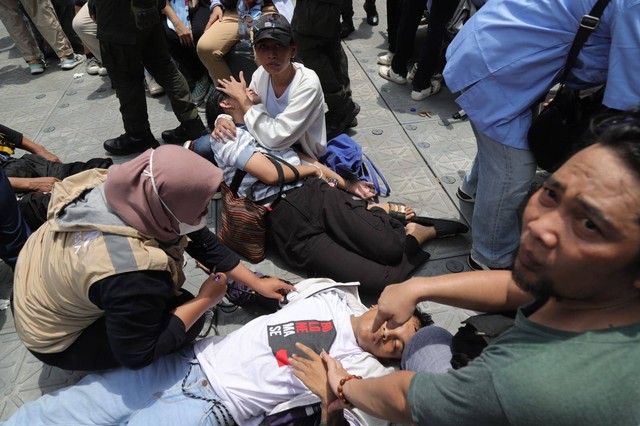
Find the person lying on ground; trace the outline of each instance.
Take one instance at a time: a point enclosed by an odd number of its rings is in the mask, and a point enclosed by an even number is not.
[[[5,172],[14,191],[18,197],[18,204],[22,212],[24,219],[32,230],[36,229],[46,221],[46,210],[50,197],[50,193],[54,184],[67,177],[91,168],[107,168],[113,164],[112,160],[108,158],[94,158],[84,162],[63,163],[57,156],[49,151],[42,145],[32,141],[21,133],[6,126],[0,124],[0,166]],[[19,158],[12,157],[18,147],[29,153]]]
[[[316,404],[320,401],[292,374],[291,357],[306,353],[301,344],[316,351],[324,349],[365,378],[388,373],[393,368],[384,366],[379,362],[400,359],[405,345],[418,329],[431,323],[429,316],[418,312],[403,325],[385,333],[370,333],[377,308],[367,309],[359,300],[356,283],[341,284],[327,279],[309,279],[297,284],[295,292],[289,294],[288,303],[276,313],[260,316],[225,337],[215,336],[206,338],[175,353],[156,359],[151,365],[139,370],[120,368],[99,374],[88,375],[75,385],[52,393],[25,404],[4,425],[47,424],[170,424],[257,425],[267,414],[292,413],[296,408]],[[224,294],[226,286],[226,276],[220,273],[219,280],[210,279],[210,283],[216,294]],[[368,425],[386,424],[369,417]],[[303,409],[301,419],[306,419],[308,411]]]
[[[416,216],[413,211],[398,203],[368,204],[364,200],[354,199],[353,195],[366,196],[372,185],[366,182],[347,182],[337,174],[308,156],[290,149],[276,151],[263,148],[243,126],[244,113],[237,100],[215,90],[207,103],[207,119],[210,126],[221,113],[229,114],[238,127],[235,143],[223,143],[212,138],[206,139],[201,138],[189,147],[216,163],[223,169],[225,183],[230,184],[238,170],[246,171],[247,175],[240,184],[237,195],[251,198],[270,205],[271,210],[267,216],[267,234],[269,246],[291,267],[303,271],[310,276],[323,276],[342,281],[360,281],[364,292],[379,294],[386,284],[403,280],[430,256],[419,247],[427,240],[468,231],[466,225],[453,221]],[[289,183],[280,197],[274,198],[278,191],[276,167],[265,157],[265,153],[281,158],[297,168],[303,180],[296,180],[294,173],[285,166],[283,170]]]
[[[94,169],[77,174],[54,185],[47,222],[30,236],[19,256],[15,270],[13,306],[17,334],[33,355],[44,363],[69,370],[98,370],[123,365],[130,368],[140,368],[193,340],[202,328],[204,313],[223,298],[212,276],[204,281],[196,298],[182,288],[184,281],[184,250],[210,270],[221,272],[267,297],[281,299],[293,287],[275,278],[259,278],[240,263],[238,256],[224,246],[206,226],[209,204],[222,179],[222,171],[207,161],[181,147],[166,145],[145,152],[134,159],[106,170]]]

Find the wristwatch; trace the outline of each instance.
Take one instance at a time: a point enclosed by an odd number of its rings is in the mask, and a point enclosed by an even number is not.
[[[327,182],[329,186],[337,188],[338,186],[338,179],[334,178],[327,178],[326,181]]]

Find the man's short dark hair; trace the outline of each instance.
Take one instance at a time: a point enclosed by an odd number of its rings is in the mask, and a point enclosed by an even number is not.
[[[584,143],[580,148],[597,143],[610,148],[636,175],[640,180],[640,111],[632,112],[628,112],[613,110],[597,116],[591,121],[589,130],[585,136]]]
[[[422,311],[418,308],[416,307],[413,313],[413,317],[414,315],[418,320],[420,324],[420,328],[421,328],[434,324],[434,322],[430,314]]]
[[[208,127],[213,130],[215,126],[215,120],[219,115],[224,113],[224,111],[220,105],[220,102],[228,98],[228,96],[214,87],[210,95],[207,100],[205,112]]]

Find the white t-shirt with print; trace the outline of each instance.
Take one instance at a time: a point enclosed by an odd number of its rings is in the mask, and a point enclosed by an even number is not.
[[[215,344],[208,340],[199,341],[195,347],[196,356],[213,387],[238,424],[256,424],[277,405],[298,395],[309,392],[305,385],[294,376],[288,361],[295,349],[294,343],[299,341],[313,348],[317,352],[324,348],[334,357],[340,360],[347,369],[355,363],[361,363],[363,351],[356,342],[350,318],[355,313],[346,303],[344,294],[341,290],[330,289],[301,300],[271,315],[259,317]]]

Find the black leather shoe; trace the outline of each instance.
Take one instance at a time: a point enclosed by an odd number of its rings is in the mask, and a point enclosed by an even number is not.
[[[360,111],[360,107],[356,102],[351,101],[349,106],[343,111],[339,113],[328,111],[325,117],[326,124],[327,140],[329,140],[345,132],[348,128],[357,126],[357,121],[356,117]]]
[[[349,20],[344,20],[341,24],[341,32],[340,34],[341,38],[345,38],[355,31],[354,24],[353,26],[353,22],[350,18]]]
[[[162,139],[166,142],[172,144],[183,144],[188,140],[194,140],[207,133],[207,131],[199,116],[197,118],[183,122],[176,128],[162,132]]]
[[[366,13],[367,17],[367,21],[369,25],[373,26],[377,26],[379,22],[379,17],[375,3],[375,0],[366,0],[364,4],[364,9]]]
[[[105,150],[114,155],[125,155],[142,152],[150,148],[155,148],[159,146],[158,142],[150,131],[145,136],[138,137],[125,133],[115,138],[106,140],[103,145]]]

